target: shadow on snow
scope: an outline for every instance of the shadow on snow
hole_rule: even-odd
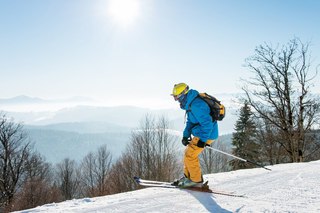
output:
[[[214,195],[210,193],[199,192],[191,191],[187,191],[198,200],[209,212],[226,213],[231,213],[233,212],[225,209],[224,209],[220,206],[216,202],[214,199]]]

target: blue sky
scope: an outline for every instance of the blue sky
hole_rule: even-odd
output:
[[[109,104],[128,104],[157,107],[176,105],[170,95],[174,83],[186,82],[193,88],[213,94],[241,92],[239,79],[248,77],[252,74],[243,66],[245,59],[253,54],[255,47],[266,42],[274,45],[285,44],[296,36],[304,42],[311,42],[310,48],[314,64],[320,64],[320,1],[310,0],[273,0],[269,1],[241,0],[225,1],[203,0],[52,0],[0,0],[0,98],[7,98],[19,95],[24,95],[49,99],[83,96],[105,101]],[[314,92],[320,92],[320,74],[315,82]]]

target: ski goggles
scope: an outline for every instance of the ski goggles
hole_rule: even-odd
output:
[[[173,95],[175,101],[181,100],[179,99],[182,98],[185,94],[182,93],[178,95]]]
[[[172,93],[172,97],[173,96],[175,101],[181,101],[183,98],[184,100],[184,98],[186,95],[189,89],[189,87],[187,87],[178,95],[173,95]]]

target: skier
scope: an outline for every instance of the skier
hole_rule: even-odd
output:
[[[195,90],[189,88],[187,84],[183,83],[179,83],[174,85],[173,91],[171,95],[174,97],[174,100],[180,102],[180,108],[186,111],[187,119],[186,125],[183,132],[182,144],[186,147],[184,155],[184,176],[178,182],[178,186],[183,188],[194,187],[201,187],[203,182],[199,158],[200,153],[203,151],[206,144],[210,144],[218,138],[218,126],[217,121],[213,121],[210,115],[210,109],[207,103],[198,96],[199,92]],[[193,135],[191,141],[188,139]]]

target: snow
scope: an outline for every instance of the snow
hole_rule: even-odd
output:
[[[217,190],[229,192],[233,192],[237,194],[245,194],[246,198],[238,197],[233,197],[186,190],[166,188],[147,188],[134,191],[106,196],[92,198],[76,199],[58,203],[48,204],[20,212],[24,213],[45,212],[113,212],[201,212],[267,212],[303,212],[307,213],[316,212],[320,212],[320,160],[307,163],[301,163],[283,164],[267,167],[273,170],[270,171],[260,168],[205,175],[205,179],[209,181],[210,188]]]

